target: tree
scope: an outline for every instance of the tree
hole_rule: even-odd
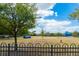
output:
[[[29,32],[27,28],[24,28],[19,34],[20,36],[25,35],[29,35]]]
[[[35,6],[35,4],[30,4],[26,3],[28,4],[24,4],[20,3],[16,4],[8,3],[10,4],[4,3],[6,4],[0,4],[0,27],[1,27],[6,30],[12,35],[13,35],[13,36],[15,40],[15,50],[17,50],[17,34],[18,36],[21,32],[22,31],[24,30],[22,29],[27,29],[27,30],[35,26],[36,10],[37,10]]]
[[[73,13],[69,15],[69,18],[75,20],[79,20],[79,9],[76,9],[74,13],[73,11]]]
[[[78,7],[75,11],[74,13],[73,11],[73,13],[69,15],[70,19],[74,20],[78,20],[79,22],[79,9]],[[75,32],[74,31],[73,36],[77,36],[78,34],[79,33]]]
[[[63,34],[58,32],[54,35],[59,36],[63,36]]]
[[[36,36],[36,34],[34,30],[33,32],[29,32],[29,35],[34,36]]]
[[[5,34],[9,35],[9,32],[4,29],[0,27],[0,35],[5,35]]]
[[[77,37],[79,36],[79,32],[75,31],[72,33],[72,36]]]
[[[44,31],[42,27],[41,34],[43,40],[44,35]]]
[[[51,33],[47,32],[46,33],[45,31],[44,36],[51,36]]]

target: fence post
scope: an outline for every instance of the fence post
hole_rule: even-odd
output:
[[[53,45],[51,45],[51,56],[53,56]]]
[[[10,44],[8,44],[8,56],[10,56]]]

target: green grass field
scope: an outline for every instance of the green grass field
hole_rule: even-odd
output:
[[[72,43],[79,44],[79,38],[77,37],[43,37],[43,38],[40,36],[32,36],[32,38],[30,39],[25,39],[22,37],[18,37],[18,43],[30,43],[34,44],[39,43],[44,44],[45,43],[54,44],[58,43],[63,44],[64,43],[71,44]],[[9,38],[7,38],[3,38],[5,39],[0,39],[0,43],[4,42],[9,43],[13,43],[14,41],[14,39],[12,38],[7,39]],[[62,40],[62,43],[60,43],[60,40]]]

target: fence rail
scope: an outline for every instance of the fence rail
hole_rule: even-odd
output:
[[[34,47],[31,43],[29,44],[25,45],[27,44],[18,44],[17,46],[17,50],[15,50],[15,46],[12,44],[1,44],[0,47],[0,56],[79,56],[79,45],[72,44],[70,45],[65,44],[61,45],[58,44],[54,45],[44,44],[42,47],[41,44],[36,44]]]

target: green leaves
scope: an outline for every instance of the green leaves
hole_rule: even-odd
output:
[[[71,19],[75,20],[79,20],[79,9],[76,9],[74,13],[73,11],[73,13],[69,15]]]
[[[36,13],[36,9],[35,4],[25,4],[19,3],[15,4],[9,3],[10,4],[4,3],[6,4],[0,4],[0,22],[1,26],[0,27],[6,27],[3,29],[7,30],[11,31],[13,34],[11,35],[14,35],[14,33],[18,33],[22,31],[23,31],[23,29],[29,29],[35,26]],[[17,32],[16,30],[17,28]],[[6,28],[7,28],[8,29],[6,29]],[[24,32],[25,32],[26,31],[24,31]]]

